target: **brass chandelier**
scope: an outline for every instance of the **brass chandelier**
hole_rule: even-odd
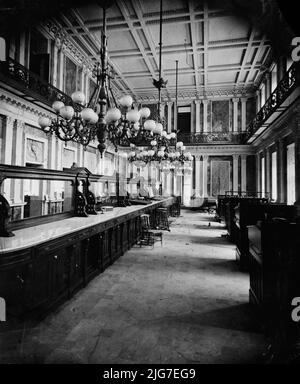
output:
[[[66,105],[60,100],[54,101],[52,107],[56,115],[56,118],[41,117],[38,122],[41,128],[48,134],[54,134],[61,140],[65,142],[72,140],[81,144],[85,147],[93,141],[98,139],[98,150],[100,151],[101,157],[106,148],[107,141],[111,142],[117,151],[119,146],[128,146],[131,144],[138,146],[150,146],[151,141],[155,141],[160,145],[169,145],[170,141],[176,137],[175,133],[169,134],[165,131],[161,121],[156,122],[150,118],[150,108],[134,108],[132,96],[128,95],[124,96],[117,103],[110,84],[111,77],[109,72],[107,46],[106,25],[106,10],[103,6],[103,24],[101,38],[100,63],[98,63],[96,73],[97,85],[89,101],[86,104],[86,98],[83,92],[79,91],[74,92],[71,96],[71,105]],[[159,88],[159,102],[158,104],[160,112],[160,89],[165,83],[161,78],[161,68],[159,81],[154,80],[154,82]]]

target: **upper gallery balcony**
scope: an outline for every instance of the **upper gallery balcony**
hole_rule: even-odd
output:
[[[210,144],[243,144],[245,141],[246,133],[234,132],[211,132],[207,133],[192,133],[188,134],[178,133],[178,140],[183,142],[186,145]]]
[[[247,132],[246,143],[250,144],[276,120],[283,112],[286,109],[300,96],[300,66],[298,63],[294,63],[286,73],[266,102],[256,115],[253,121],[247,126]]]
[[[52,111],[52,105],[55,100],[59,100],[68,105],[73,105],[71,97],[67,95],[25,67],[9,57],[8,61],[0,62],[0,87],[4,88],[17,95],[25,99]]]

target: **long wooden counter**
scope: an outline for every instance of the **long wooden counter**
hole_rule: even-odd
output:
[[[36,314],[44,314],[60,303],[69,298],[95,276],[100,273],[134,245],[140,236],[140,214],[147,213],[154,217],[156,208],[170,206],[176,203],[176,199],[171,197],[145,205],[116,208],[111,212],[82,218],[74,217],[55,222],[15,231],[15,236],[10,238],[0,238],[0,296],[6,300],[8,316],[20,316]]]
[[[74,217],[58,221],[13,231],[15,235],[14,237],[0,237],[0,255],[9,253],[36,246],[43,243],[65,236],[72,235],[96,226],[96,230],[104,230],[134,217],[138,216],[144,212],[154,209],[158,207],[171,205],[174,199],[172,197],[158,201],[154,201],[146,205],[137,205],[126,207],[115,207],[112,212],[107,212],[104,214],[91,215],[85,218],[79,217]]]

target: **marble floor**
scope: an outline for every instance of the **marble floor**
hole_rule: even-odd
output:
[[[36,326],[30,327],[25,323],[22,329],[9,332],[0,331],[0,363],[200,363],[235,363],[259,363],[266,346],[266,341],[248,303],[249,276],[239,271],[236,264],[234,246],[224,237],[225,231],[222,225],[213,221],[213,216],[187,210],[182,212],[182,216],[173,220],[170,232],[165,234],[163,248],[158,242],[153,250],[146,248],[133,248],[70,300]]]

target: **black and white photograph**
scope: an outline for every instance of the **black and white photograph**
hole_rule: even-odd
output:
[[[290,1],[262,0],[0,0],[0,365],[85,365],[98,367],[98,382],[200,382],[199,365],[300,365],[300,34],[296,4]]]

